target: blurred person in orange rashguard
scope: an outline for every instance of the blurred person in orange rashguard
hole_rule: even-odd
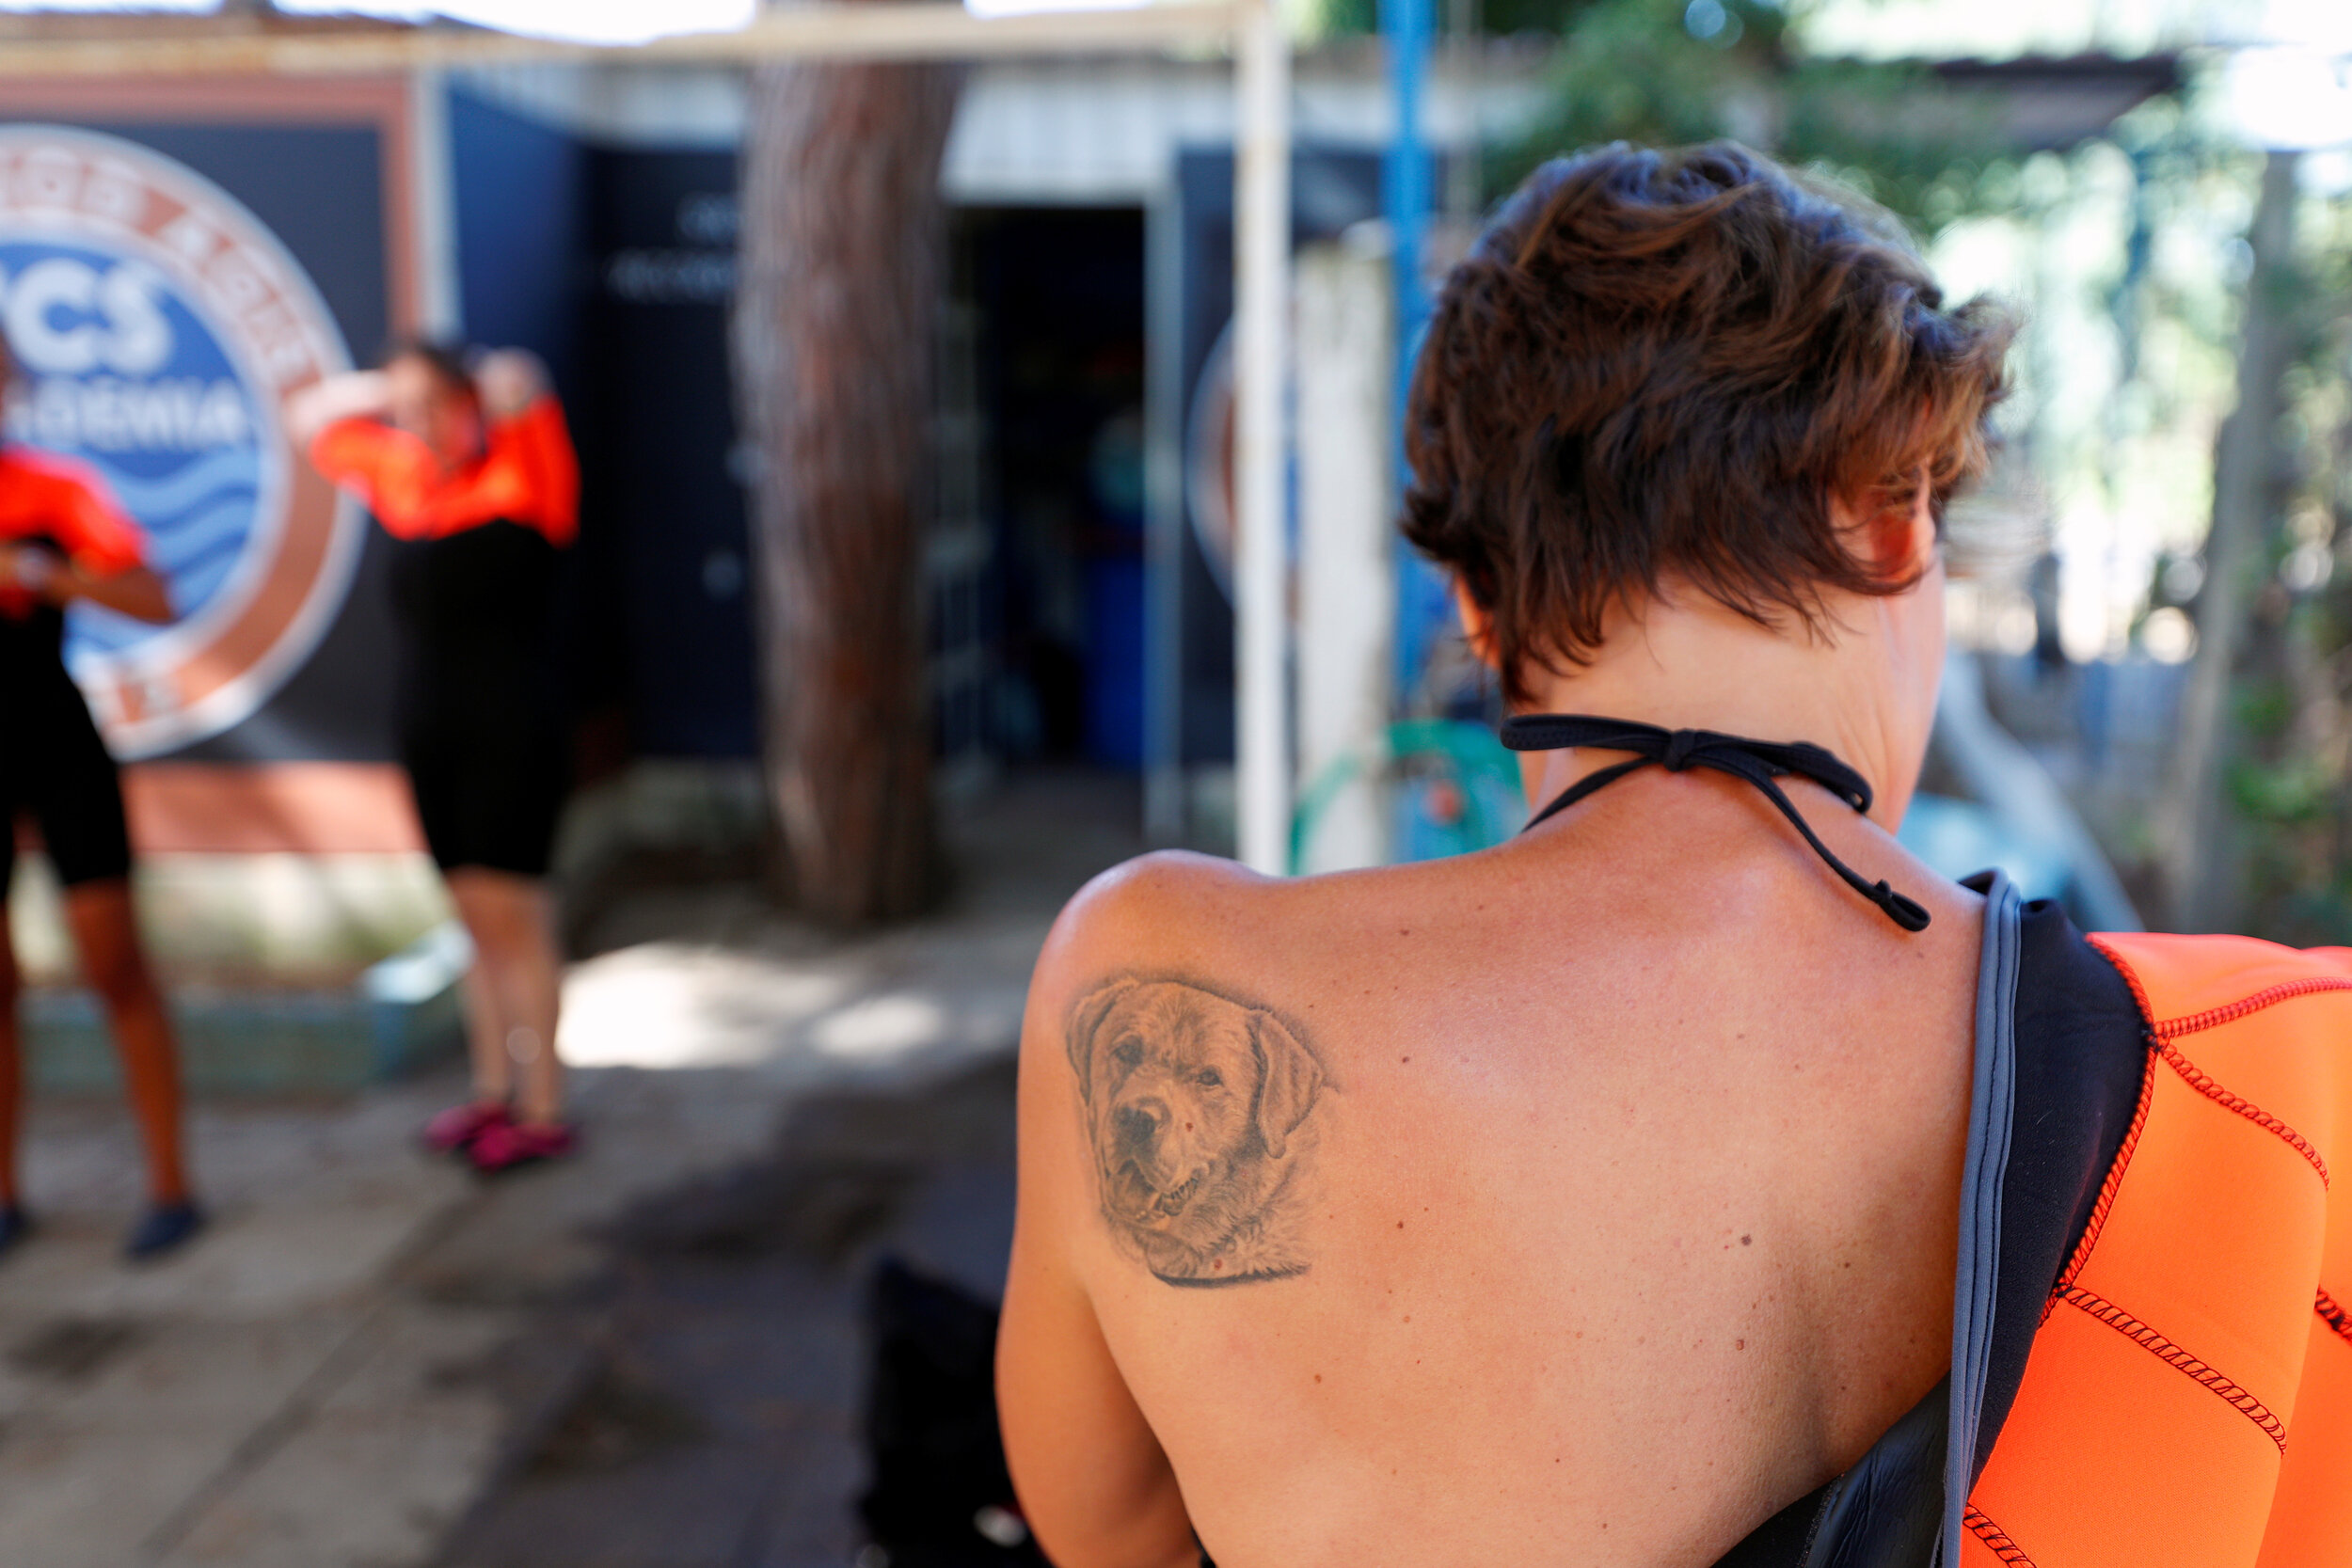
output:
[[[63,657],[66,608],[84,601],[152,624],[174,619],[167,588],[146,560],[146,540],[96,474],[75,464],[12,444],[0,449],[0,907],[12,876],[18,817],[32,821],[64,890],[64,909],[85,978],[103,1002],[117,1045],[146,1152],[151,1204],[124,1243],[128,1257],[144,1259],[170,1252],[198,1233],[204,1217],[192,1200],[182,1150],[182,1101],[173,1028],[140,941],[130,884],[132,856],[118,770]],[[21,982],[5,918],[0,918],[0,1255],[11,1249],[31,1228],[16,1187],[15,1149],[23,1071],[18,1007]],[[0,387],[14,378],[14,359],[0,343]]]
[[[435,1149],[462,1154],[485,1175],[562,1155],[572,1148],[556,1043],[561,969],[545,880],[565,782],[561,731],[548,686],[548,623],[558,555],[577,535],[578,467],[562,411],[535,357],[512,349],[471,357],[464,349],[422,341],[401,343],[376,371],[334,377],[296,393],[287,404],[288,425],[323,476],[363,499],[393,540],[392,598],[400,641],[396,733],[425,838],[476,952],[466,984],[474,1096],[432,1119],[423,1135]]]

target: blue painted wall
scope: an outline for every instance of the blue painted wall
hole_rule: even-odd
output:
[[[466,332],[477,343],[528,347],[547,361],[561,389],[576,396],[582,304],[584,300],[589,150],[568,135],[454,90],[447,105],[461,306]],[[374,345],[354,345],[365,354]]]

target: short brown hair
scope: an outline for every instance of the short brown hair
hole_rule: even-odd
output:
[[[1443,287],[1411,381],[1405,436],[1412,478],[1404,501],[1406,537],[1459,578],[1492,624],[1493,652],[1512,700],[1527,700],[1524,666],[1587,662],[1612,600],[1654,593],[1669,570],[1739,612],[1771,626],[1786,611],[1817,626],[1825,588],[1890,594],[1911,586],[1856,555],[1830,522],[1831,496],[1867,509],[1915,503],[1923,469],[1934,513],[1987,463],[1988,412],[2006,391],[2003,360],[2014,325],[2000,309],[1981,299],[1951,310],[1890,214],[1728,141],[1670,152],[1615,145],[1545,164],[1505,204]]]
[[[479,352],[462,341],[419,334],[395,337],[389,344],[380,362],[386,368],[402,359],[414,359],[421,363],[443,389],[461,398],[477,402],[481,397],[472,372]]]

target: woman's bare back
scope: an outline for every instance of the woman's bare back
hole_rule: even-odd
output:
[[[1531,837],[1481,857],[1293,882],[1265,882],[1215,862],[1159,857],[1115,875],[1074,905],[1041,967],[1025,1049],[1023,1233],[1013,1276],[1028,1323],[1059,1291],[1073,1343],[1092,1333],[1134,1408],[1104,1411],[1106,1433],[1139,1417],[1181,1483],[1183,1510],[1223,1568],[1538,1561],[1705,1566],[1772,1513],[1844,1467],[1935,1385],[1946,1368],[1979,942],[1979,902],[1913,863],[1883,833],[1809,785],[1790,792],[1839,855],[1927,903],[1934,924],[1907,935],[1845,890],[1760,798],[1728,778],[1649,773],[1628,779]],[[1087,1424],[1082,1371],[1057,1370],[1073,1389],[1064,1418]]]

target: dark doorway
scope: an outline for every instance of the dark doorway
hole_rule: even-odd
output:
[[[584,506],[582,551],[591,584],[582,641],[591,703],[625,713],[627,753],[638,756],[746,757],[757,755],[757,708],[745,499],[737,478],[726,333],[735,263],[736,160],[733,152],[662,149],[596,150],[591,157],[588,241],[594,270],[582,355],[589,392],[580,410]]]
[[[987,509],[992,516],[998,589],[993,741],[1006,757],[1082,760],[1124,770],[1141,768],[1144,733],[1144,221],[1140,209],[966,209],[957,215],[957,293],[974,314],[974,388],[985,429]]]

